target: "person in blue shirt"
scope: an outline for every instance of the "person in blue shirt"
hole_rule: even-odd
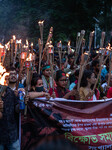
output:
[[[101,74],[101,80],[104,81],[106,77],[106,76],[109,72],[109,60],[108,58],[105,65],[107,65],[102,69]]]

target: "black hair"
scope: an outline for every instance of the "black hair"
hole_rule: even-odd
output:
[[[68,55],[68,59],[72,58],[72,57],[75,55],[71,53],[71,54]]]
[[[93,72],[90,70],[85,70],[82,77],[80,85],[80,87],[86,87],[88,84],[87,78],[89,78],[90,79]]]
[[[62,77],[61,74],[64,73],[65,75],[65,72],[61,70],[57,70],[59,71],[56,71],[56,82]]]
[[[31,86],[36,86],[38,80],[42,79],[40,75],[36,76],[33,76],[32,80],[31,81]]]
[[[32,78],[39,77],[40,77],[42,76],[37,73],[33,73],[32,76]]]
[[[98,60],[94,60],[93,62],[92,60],[92,67],[95,67],[98,63],[99,65],[99,61]]]
[[[75,76],[79,76],[79,70],[76,70],[74,74]]]
[[[16,68],[14,67],[9,67],[11,68],[7,69],[7,72],[14,71],[16,71]]]

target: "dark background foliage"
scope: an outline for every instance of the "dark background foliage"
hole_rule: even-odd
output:
[[[60,40],[65,41],[69,40],[73,41],[74,44],[75,42],[77,32],[81,31],[82,29],[86,30],[86,38],[88,39],[89,32],[95,30],[95,25],[97,22],[98,29],[101,31],[106,31],[106,34],[110,32],[112,28],[112,1],[110,0],[0,0],[0,41],[5,39],[7,41],[11,38],[14,33],[17,37],[18,38],[22,38],[24,41],[27,37],[30,41],[32,41],[36,44],[40,35],[39,31],[38,22],[40,20],[44,20],[44,42],[46,41],[50,27],[53,26],[54,30],[53,35],[53,41],[58,41]],[[100,21],[98,22],[95,21],[94,17],[98,19]],[[108,36],[107,39],[109,38]]]

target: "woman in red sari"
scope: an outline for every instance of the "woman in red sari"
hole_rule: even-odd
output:
[[[56,82],[57,86],[58,87],[54,88],[54,92],[53,94],[53,90],[52,87],[49,91],[49,92],[52,97],[52,93],[53,95],[54,93],[56,97],[61,98],[70,99],[74,99],[74,95],[78,94],[76,93],[78,92],[74,89],[71,91],[70,91],[67,89],[66,88],[68,80],[67,79],[65,72],[61,71],[63,70],[58,70],[56,73]]]

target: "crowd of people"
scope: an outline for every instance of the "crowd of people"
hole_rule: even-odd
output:
[[[90,63],[87,64],[85,70],[83,71],[82,78],[81,78],[79,91],[78,92],[77,86],[79,78],[80,70],[80,56],[75,64],[75,53],[72,53],[63,58],[62,57],[61,66],[59,63],[59,57],[54,57],[53,68],[53,73],[51,69],[51,64],[50,64],[45,63],[47,62],[42,60],[41,65],[41,71],[39,75],[38,72],[38,56],[36,56],[35,64],[32,65],[30,72],[30,78],[28,92],[25,96],[26,87],[27,73],[28,72],[24,64],[23,68],[19,82],[19,85],[17,90],[16,88],[18,77],[20,64],[19,63],[19,59],[17,59],[18,61],[15,65],[7,69],[7,72],[9,72],[9,76],[6,77],[6,81],[7,85],[4,91],[2,91],[0,99],[0,150],[4,150],[5,147],[9,150],[20,150],[19,138],[18,131],[18,115],[21,110],[20,109],[19,91],[23,91],[22,92],[24,96],[24,101],[26,102],[29,100],[33,101],[32,100],[39,97],[46,97],[47,100],[49,100],[51,96],[55,101],[55,98],[62,98],[70,100],[89,101],[94,101],[102,99],[111,98],[112,98],[112,74],[110,77],[110,81],[108,85],[107,80],[108,82],[109,68],[110,63],[109,58],[108,58],[103,66],[103,68],[99,77],[99,80],[95,89],[93,88],[100,69],[100,58],[101,54],[100,53],[96,53],[96,50],[91,50],[93,51],[91,54],[89,61]]]

